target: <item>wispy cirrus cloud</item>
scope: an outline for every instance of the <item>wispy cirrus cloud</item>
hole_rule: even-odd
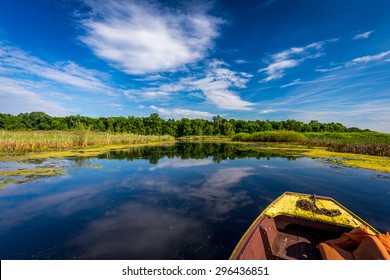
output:
[[[257,71],[261,72],[265,72],[268,76],[260,81],[262,82],[267,82],[283,78],[287,69],[295,67],[299,65],[304,61],[308,59],[312,59],[317,58],[323,55],[322,51],[324,43],[329,42],[335,41],[338,39],[331,39],[331,40],[316,42],[303,47],[293,47],[288,49],[272,55],[269,59],[268,66]]]
[[[296,79],[292,82],[287,84],[285,84],[279,87],[284,88],[292,86],[298,85],[304,83],[300,80],[302,79]]]
[[[202,111],[191,110],[178,108],[170,108],[170,109],[153,106],[150,106],[150,109],[154,110],[163,116],[168,118],[175,119],[187,118],[191,119],[202,118],[210,118],[214,116],[214,115],[208,112]]]
[[[382,60],[385,57],[389,55],[390,55],[390,51],[385,51],[387,52],[382,52],[378,54],[374,55],[369,55],[361,57],[356,58],[346,63],[346,66],[349,66],[364,63],[368,63],[370,62]]]
[[[144,88],[140,89],[122,90],[123,94],[131,100],[136,102],[149,101],[154,101],[158,100],[159,101],[163,100],[167,100],[169,99],[171,94],[169,92],[163,91],[156,87],[154,88]]]
[[[331,67],[327,68],[318,68],[314,71],[321,72],[330,72],[338,70],[345,68],[356,66],[360,66],[374,62],[387,61],[389,60],[384,59],[390,55],[390,51],[386,51],[377,54],[364,56],[355,58],[349,61],[343,63],[339,63],[338,66],[334,66],[335,64],[336,63],[331,63]]]
[[[353,40],[366,39],[370,37],[370,36],[374,31],[375,30],[370,30],[372,31],[368,31],[363,33],[356,34],[352,39]]]
[[[255,8],[266,8],[270,6],[276,2],[278,0],[266,0],[264,1],[262,1],[264,2],[260,4]]]
[[[160,6],[157,2],[147,1],[131,1],[117,0],[113,1],[87,0],[87,4],[93,9],[95,16],[81,21],[86,33],[81,39],[84,43],[90,47],[96,55],[127,74],[142,74],[176,70],[186,64],[195,62],[203,58],[208,50],[213,46],[213,41],[218,35],[218,28],[222,20],[208,14],[208,8],[204,6],[189,7],[179,10]]]
[[[326,68],[318,68],[314,71],[319,72],[329,72],[337,70],[342,68],[342,66],[334,66],[336,67]]]
[[[77,88],[82,90],[86,90],[109,95],[116,95],[115,90],[103,82],[101,78],[106,78],[104,74],[98,71],[84,68],[71,61],[59,62],[52,64],[44,61],[37,57],[31,55],[18,48],[0,42],[0,68],[2,69],[1,73],[9,77],[13,76],[28,75],[23,78],[27,80],[34,80],[38,79],[47,81],[53,83],[58,83]]]
[[[12,79],[4,77],[0,77],[0,111],[3,113],[18,114],[22,112],[43,111],[54,116],[63,116],[68,115],[74,111],[73,109],[65,107],[58,102],[52,100],[53,95],[57,99],[68,99],[68,96],[63,96],[59,93],[47,92],[44,86],[37,84],[21,80]]]
[[[234,61],[236,64],[246,64],[251,63],[249,61],[241,59],[238,59]]]
[[[344,67],[336,71],[336,75],[319,77],[313,80],[305,81],[297,80],[288,85],[287,94],[283,99],[279,98],[269,101],[262,102],[262,106],[276,110],[282,119],[286,119],[291,118],[307,122],[314,119],[324,122],[340,122],[347,126],[356,126],[362,128],[366,128],[384,132],[390,132],[388,123],[390,122],[390,91],[388,90],[390,83],[388,78],[389,72],[388,70],[373,71],[375,65],[366,68],[354,67]],[[291,87],[294,83],[295,87]]]

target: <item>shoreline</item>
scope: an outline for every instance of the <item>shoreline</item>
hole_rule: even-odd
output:
[[[261,143],[263,144],[254,149],[258,149],[280,151],[284,151],[286,155],[307,157],[315,159],[315,158],[328,160],[333,163],[343,165],[348,167],[352,167],[372,170],[377,172],[390,173],[390,157],[375,156],[360,154],[347,153],[339,152],[335,152],[326,150],[326,147],[309,147],[297,144],[298,145],[289,144]],[[250,143],[244,142],[246,143],[239,143],[245,146],[246,144],[250,145],[259,144],[255,142]]]
[[[24,162],[49,159],[57,159],[71,157],[85,157],[83,158],[94,157],[103,154],[109,151],[117,151],[137,147],[157,146],[166,145],[173,145],[179,142],[204,143],[215,143],[219,144],[224,143],[237,145],[245,149],[262,150],[267,152],[272,151],[277,156],[308,157],[314,159],[319,159],[326,160],[334,164],[340,164],[344,166],[372,170],[377,172],[390,173],[390,157],[385,157],[347,153],[327,151],[325,147],[309,147],[302,145],[295,144],[277,143],[241,142],[233,142],[228,138],[215,138],[211,139],[203,138],[196,138],[194,139],[178,139],[174,141],[165,141],[136,144],[130,144],[98,146],[74,149],[60,150],[54,150],[39,152],[31,152],[13,155],[7,154],[0,154],[0,162],[11,162],[15,163],[19,166]],[[5,185],[12,183],[21,184],[35,180],[44,177],[56,176],[65,174],[65,172],[60,166],[50,165],[42,165],[42,163],[37,163],[31,168],[22,168],[0,171],[0,177],[4,177],[0,181],[0,191],[5,189]]]

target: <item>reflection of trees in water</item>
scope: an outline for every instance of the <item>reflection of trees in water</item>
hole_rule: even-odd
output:
[[[83,168],[85,168],[91,166],[91,159],[87,157],[75,157],[70,160],[70,166],[69,166],[74,173],[78,173],[79,170]]]
[[[152,164],[157,164],[159,160],[165,157],[169,158],[194,159],[203,159],[212,157],[214,162],[218,163],[224,160],[230,160],[248,158],[254,158],[258,159],[265,158],[269,159],[273,157],[279,157],[286,158],[289,160],[295,160],[298,156],[293,156],[283,151],[262,149],[260,150],[242,146],[238,144],[220,143],[180,143],[180,144],[168,146],[134,147],[127,150],[123,150],[111,151],[106,154],[98,156],[98,158],[104,158],[122,160],[146,159]]]

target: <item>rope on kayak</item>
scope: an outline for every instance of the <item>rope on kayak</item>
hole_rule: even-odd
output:
[[[310,200],[306,199],[304,199],[298,200],[296,204],[298,208],[303,209],[301,210],[311,211],[316,213],[321,214],[328,216],[333,217],[341,215],[341,214],[340,210],[336,209],[330,209],[322,208],[318,208],[316,204],[316,195],[314,194],[309,197]]]

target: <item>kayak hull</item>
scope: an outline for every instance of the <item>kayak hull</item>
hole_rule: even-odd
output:
[[[257,218],[252,224],[239,241],[230,258],[236,260],[243,259],[250,260],[259,259],[263,260],[270,259],[322,259],[319,251],[316,247],[321,242],[339,237],[342,233],[347,232],[354,228],[361,226],[367,226],[373,234],[379,233],[378,231],[352,212],[330,197],[316,196],[305,194],[286,192],[270,204]],[[302,209],[297,206],[301,200],[309,201],[313,199],[317,209],[330,209],[339,213],[337,216],[329,216],[324,214],[320,211]]]

